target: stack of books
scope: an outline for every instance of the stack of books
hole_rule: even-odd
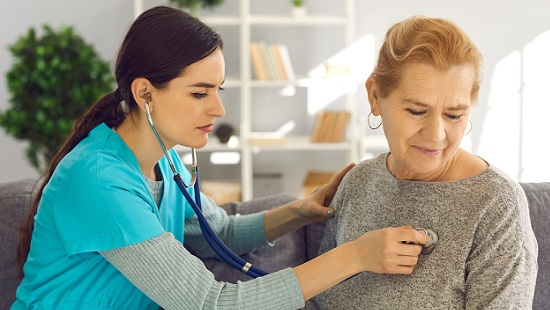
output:
[[[318,112],[318,113],[315,121],[310,140],[312,143],[343,142],[346,136],[346,131],[350,117],[350,111],[331,111],[326,110]]]
[[[321,186],[329,182],[336,172],[332,171],[308,171],[302,182],[303,190],[303,196],[309,196],[317,189]]]
[[[295,80],[295,75],[290,59],[288,48],[284,44],[268,45],[264,41],[250,42],[250,52],[252,67],[255,79],[260,80]]]
[[[237,202],[241,201],[241,186],[240,182],[236,181],[218,180],[201,180],[200,183],[201,191],[206,195],[212,199],[217,205],[222,205],[229,202]]]
[[[248,141],[250,145],[257,146],[278,146],[286,144],[287,140],[283,134],[279,132],[251,132]]]

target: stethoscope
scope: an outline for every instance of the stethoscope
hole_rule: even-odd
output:
[[[430,229],[420,228],[416,228],[416,230],[428,236],[429,237],[427,243],[428,244],[422,244],[422,248],[421,253],[424,254],[428,254],[432,252],[437,244],[439,240],[437,233]],[[404,241],[404,243],[417,244],[414,242],[410,242]]]
[[[192,161],[191,166],[191,177],[190,184],[186,185],[182,179],[165,147],[165,146],[154,126],[150,112],[148,102],[145,102],[146,117],[151,128],[158,141],[174,175],[173,179],[176,183],[180,191],[191,206],[198,218],[201,230],[208,244],[221,259],[236,269],[254,278],[261,276],[267,275],[268,273],[246,261],[237,255],[222,242],[210,226],[202,213],[201,196],[200,192],[198,166],[195,148],[191,148]],[[415,229],[429,236],[428,243],[422,246],[422,253],[427,254],[432,252],[438,242],[438,236],[433,230],[422,228]],[[186,188],[194,187],[195,196],[195,200],[190,196]],[[413,242],[403,241],[403,243],[415,243]]]
[[[194,211],[198,218],[201,230],[208,244],[221,259],[236,269],[254,278],[261,276],[267,275],[268,273],[246,261],[236,254],[223,243],[210,226],[202,213],[201,197],[199,183],[199,177],[196,153],[195,148],[191,148],[192,161],[191,168],[191,180],[189,185],[186,185],[182,179],[166,149],[166,148],[154,126],[149,107],[148,102],[145,102],[146,117],[151,128],[158,141],[174,175],[173,178],[181,192]],[[185,188],[194,187],[195,199],[192,198]]]

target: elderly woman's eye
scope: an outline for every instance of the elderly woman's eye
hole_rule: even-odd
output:
[[[425,114],[425,111],[420,111],[411,109],[407,109],[407,110],[411,115],[415,116],[419,116]]]
[[[447,117],[452,120],[459,120],[462,116],[462,114],[458,115],[448,114]]]

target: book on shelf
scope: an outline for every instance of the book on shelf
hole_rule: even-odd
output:
[[[271,46],[270,46],[272,54],[273,54],[277,68],[278,73],[279,71],[279,78],[283,80],[288,80],[288,79],[285,68],[284,67],[283,60],[281,56],[281,54],[277,45],[273,45]]]
[[[317,113],[310,139],[311,143],[332,143],[345,141],[346,132],[350,117],[350,111],[332,111],[324,110]]]
[[[230,202],[237,202],[241,201],[241,186],[240,182],[236,181],[224,180],[200,180],[201,191],[206,195],[210,197],[217,205],[221,205]]]
[[[249,144],[255,146],[278,146],[283,145],[287,143],[287,139],[282,133],[278,132],[251,132],[248,139]]]
[[[268,45],[262,41],[255,41],[250,43],[250,56],[254,78],[258,80],[293,80],[295,76],[288,50],[287,45],[280,44]]]
[[[250,53],[251,61],[255,79],[262,80],[267,80],[268,78],[267,72],[267,68],[263,59],[263,54],[259,42],[250,42]]]
[[[264,41],[260,42],[260,46],[265,60],[266,61],[268,74],[269,79],[274,80],[280,80],[280,76],[276,62],[275,57],[272,51],[271,46],[268,46]]]
[[[336,172],[330,171],[318,171],[314,170],[312,171],[308,171],[302,182],[303,192],[304,196],[308,196],[312,194],[316,189],[325,184],[329,182]]]
[[[283,44],[277,44],[276,47],[280,56],[285,76],[286,75],[286,80],[293,80],[295,79],[295,75],[290,56],[287,46]]]

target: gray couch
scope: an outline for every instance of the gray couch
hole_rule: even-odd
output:
[[[17,276],[15,257],[15,250],[17,239],[17,226],[28,208],[34,181],[29,179],[19,181],[0,184],[0,246],[4,254],[0,255],[0,309],[8,309],[14,298],[16,288],[20,280]],[[539,244],[539,254],[538,261],[539,267],[534,305],[533,309],[550,309],[550,244],[550,183],[523,183],[522,185],[528,197],[533,228]],[[300,264],[314,257],[317,252],[323,231],[323,224],[313,224],[298,230],[280,239],[273,248],[261,249],[243,256],[248,261],[269,272]],[[232,203],[221,206],[230,214],[238,213],[243,214],[265,210],[292,200],[293,196],[283,195],[279,195],[267,198],[259,199],[244,203]],[[248,280],[248,277],[215,259],[205,259],[204,263],[215,275],[218,280],[234,282],[238,280]]]

